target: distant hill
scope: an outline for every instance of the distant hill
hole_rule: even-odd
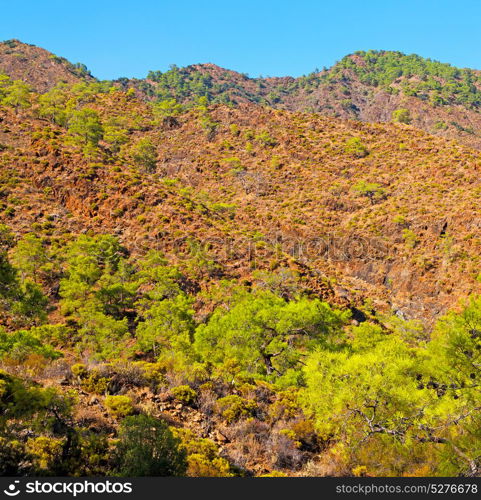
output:
[[[211,64],[198,64],[180,68],[174,65],[167,72],[151,71],[145,79],[118,78],[114,83],[124,89],[134,87],[140,96],[148,100],[175,99],[183,104],[193,103],[203,96],[211,103],[234,105],[253,103],[293,111],[319,112],[326,115],[372,122],[399,121],[413,125],[433,134],[456,139],[470,147],[481,148],[481,73],[475,70],[459,68],[418,56],[389,51],[366,51],[348,55],[332,67],[297,78],[289,77],[269,77],[251,78],[246,75]],[[15,79],[25,80],[38,92],[45,92],[60,82],[72,83],[95,80],[83,63],[74,64],[41,48],[14,40],[0,43],[0,71]]]
[[[195,65],[184,68],[173,67],[167,72],[150,72],[146,80],[122,82],[126,85],[133,85],[151,99],[175,98],[182,102],[191,101],[204,95],[210,102],[236,105],[243,102],[251,102],[294,111],[312,111],[338,117],[374,122],[403,121],[434,134],[457,139],[466,144],[477,148],[481,147],[481,75],[479,71],[458,68],[414,55],[406,55],[399,52],[379,51],[358,52],[347,56],[331,68],[298,78],[254,78],[210,64]]]
[[[26,44],[16,40],[9,40],[0,43],[0,73],[4,73],[11,78],[25,81],[31,85],[34,89],[40,92],[44,92],[50,89],[60,82],[70,83],[70,84],[82,81],[91,81],[95,80],[90,74],[85,65],[79,63],[73,64],[65,59],[34,45]]]

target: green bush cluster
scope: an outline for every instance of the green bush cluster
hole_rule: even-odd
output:
[[[217,400],[216,405],[217,409],[220,413],[227,423],[232,423],[242,418],[254,416],[257,406],[255,401],[246,399],[234,394],[223,397]]]
[[[180,385],[182,386],[177,386],[171,389],[173,396],[178,400],[187,405],[191,405],[194,404],[197,398],[197,392],[188,385]]]
[[[359,137],[352,137],[346,141],[346,145],[345,145],[344,149],[346,153],[355,157],[356,158],[363,158],[369,154],[369,150],[362,142]]]
[[[403,108],[393,111],[392,116],[392,120],[399,123],[410,124],[412,120],[409,110],[405,109],[406,108]]]
[[[131,399],[129,396],[119,395],[107,395],[104,404],[108,411],[114,416],[118,418],[126,417],[134,413],[134,407]]]
[[[181,443],[180,447],[187,453],[187,475],[194,477],[232,477],[234,473],[228,461],[224,458],[220,457],[218,448],[212,440],[199,438],[190,430],[183,428],[176,428],[172,430],[176,437],[180,439]]]

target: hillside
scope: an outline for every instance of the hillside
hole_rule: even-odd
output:
[[[285,110],[318,112],[325,115],[371,122],[383,122],[400,121],[411,124],[432,134],[455,139],[478,150],[481,146],[481,75],[479,71],[459,68],[418,56],[388,51],[367,51],[348,55],[331,68],[297,78],[287,77],[269,77],[251,78],[246,75],[211,64],[198,64],[182,68],[174,66],[167,72],[151,71],[145,79],[135,80],[120,78],[114,83],[124,89],[133,87],[146,99],[160,101],[173,98],[184,104],[190,104],[203,95],[209,102],[232,105],[254,103]],[[44,92],[60,82],[72,83],[94,80],[83,64],[74,64],[43,49],[14,40],[0,43],[0,71],[15,79],[26,81],[37,91]]]
[[[259,103],[280,109],[319,112],[326,115],[372,122],[388,122],[399,119],[434,134],[457,139],[466,144],[477,148],[481,146],[481,122],[480,118],[481,96],[481,77],[479,71],[460,69],[413,55],[405,55],[399,52],[371,51],[348,55],[331,68],[299,78],[253,78],[209,64],[197,65],[181,68],[174,67],[166,73],[151,72],[147,79],[147,87],[143,81],[137,86],[151,98],[175,98],[182,102],[190,101],[199,96],[206,96],[213,102],[238,104],[244,102]],[[407,110],[404,115],[397,110]]]
[[[73,64],[62,57],[57,56],[48,51],[36,46],[23,43],[17,40],[9,40],[0,43],[0,72],[7,75],[14,80],[22,80],[28,83],[36,90],[40,92],[45,92],[61,82],[72,84],[84,81],[93,81],[94,79],[83,64]]]
[[[258,105],[246,97],[234,107],[207,95],[193,104],[191,94],[153,102],[133,89],[119,90],[119,82],[89,82],[57,86],[42,94],[4,76],[0,87],[0,475],[95,476],[116,475],[265,476],[477,476],[481,475],[478,379],[481,375],[480,224],[479,208],[481,153],[454,140],[437,137],[407,123],[373,123]],[[155,459],[162,448],[169,460]],[[476,107],[475,101],[455,105]]]
[[[325,118],[314,114],[293,114],[247,106],[234,109],[218,106],[209,111],[207,126],[194,110],[182,116],[174,129],[149,124],[149,108],[136,101],[121,100],[122,93],[102,96],[95,104],[106,122],[110,114],[131,113],[141,131],[132,130],[127,145],[141,139],[153,141],[158,155],[154,174],[129,168],[128,157],[89,162],[67,150],[50,145],[69,142],[60,130],[52,130],[55,140],[42,139],[43,122],[28,122],[23,118],[21,127],[14,113],[3,116],[4,131],[0,136],[4,166],[13,164],[25,181],[7,191],[8,195],[21,200],[38,196],[35,206],[54,203],[50,213],[70,211],[75,218],[64,220],[70,224],[77,219],[84,228],[119,234],[127,247],[138,248],[160,233],[164,252],[180,241],[190,238],[206,243],[227,277],[249,277],[252,261],[264,268],[302,265],[318,274],[317,282],[336,276],[349,282],[354,293],[346,294],[355,301],[368,297],[378,299],[411,318],[431,319],[477,287],[479,243],[477,236],[480,155],[403,125],[373,125]],[[12,226],[27,232],[39,215],[19,207],[11,215]],[[54,193],[45,198],[42,190],[50,185]],[[211,140],[204,127],[213,127]],[[235,254],[225,253],[232,246]]]

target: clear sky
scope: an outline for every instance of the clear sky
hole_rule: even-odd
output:
[[[0,40],[14,38],[43,47],[74,62],[83,62],[97,78],[108,79],[124,76],[144,77],[149,70],[166,70],[171,63],[182,66],[195,63],[210,62],[254,76],[297,76],[308,73],[317,67],[329,66],[347,54],[357,50],[386,49],[418,54],[459,66],[481,69],[481,0],[240,0],[174,1],[164,0],[0,0]]]

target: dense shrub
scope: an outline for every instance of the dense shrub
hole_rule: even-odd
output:
[[[14,439],[9,439],[0,436],[0,476],[18,476],[30,472],[29,468],[28,455],[22,442]]]
[[[218,399],[216,405],[219,412],[226,421],[228,423],[232,423],[242,418],[253,416],[257,409],[257,405],[255,401],[245,399],[237,395],[229,395],[222,398]]]
[[[197,392],[188,385],[183,385],[172,388],[171,391],[176,399],[188,405],[192,405],[196,401],[197,397]]]
[[[233,475],[229,462],[226,459],[219,456],[219,451],[214,442],[208,439],[199,438],[191,431],[187,429],[173,429],[174,435],[181,439],[181,448],[185,449],[187,456],[187,461],[188,465],[187,474],[193,477],[228,477]]]
[[[105,405],[108,411],[114,416],[118,418],[125,417],[134,414],[134,407],[131,398],[127,396],[121,395],[108,395],[105,399]]]
[[[392,112],[392,120],[395,122],[407,124],[411,123],[411,116],[409,110],[402,108],[403,109],[398,109]]]
[[[381,200],[386,197],[386,192],[384,188],[380,184],[363,181],[362,180],[352,187],[360,196],[368,197],[372,205],[373,204]]]
[[[181,476],[185,474],[187,469],[186,454],[185,450],[180,447],[180,440],[174,436],[172,432],[164,421],[143,415],[126,417],[122,422],[119,434],[119,440],[116,446],[116,452],[118,459],[118,468],[120,475],[129,477],[150,476]]]
[[[356,158],[362,158],[368,155],[369,151],[367,147],[361,142],[360,138],[356,137],[352,137],[346,141],[346,144],[344,149],[346,153],[355,157]]]

